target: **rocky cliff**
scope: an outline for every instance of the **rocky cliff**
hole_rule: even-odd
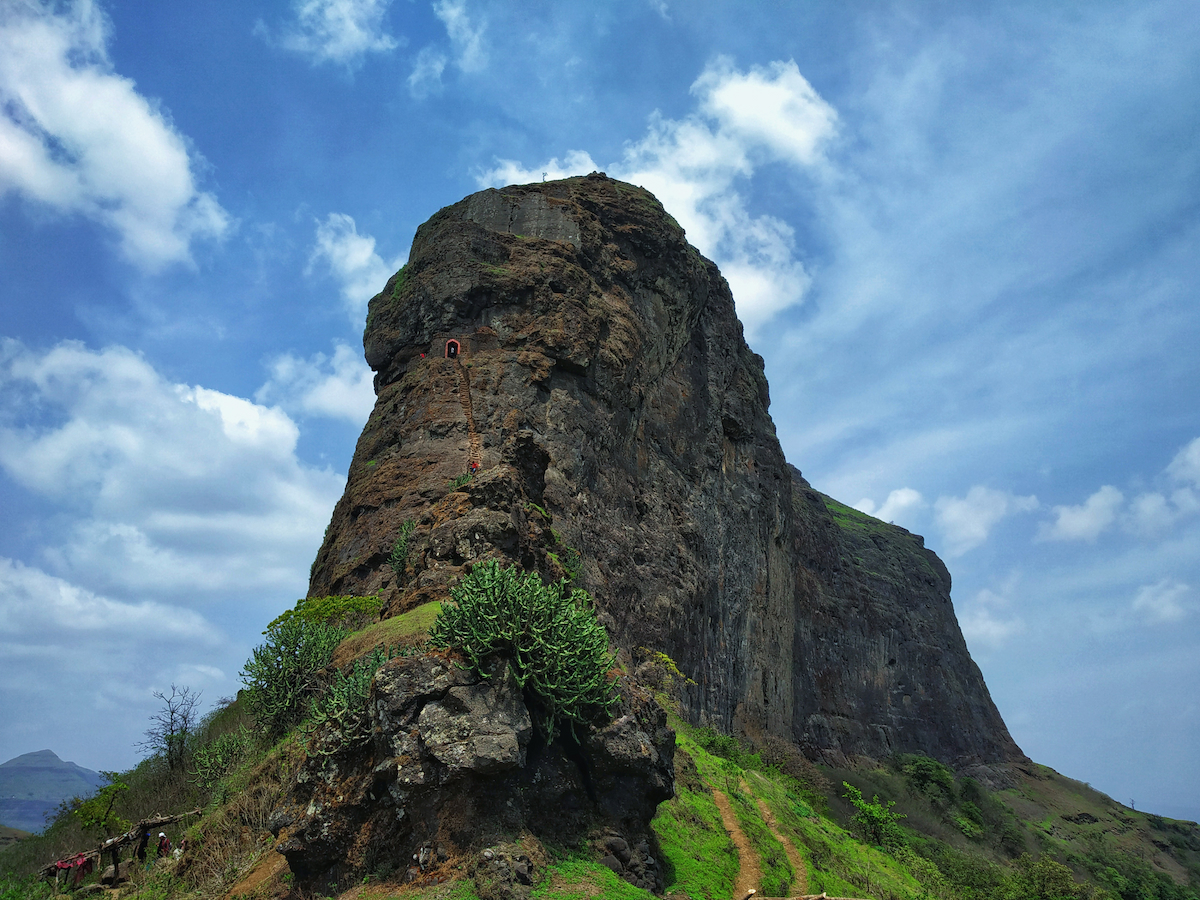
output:
[[[378,397],[312,572],[310,595],[383,592],[389,615],[438,598],[475,562],[496,557],[557,579],[568,571],[596,598],[603,621],[631,667],[644,647],[667,653],[695,683],[683,691],[684,714],[721,730],[784,736],[825,761],[919,751],[962,768],[1022,760],[967,650],[953,612],[948,571],[917,535],[859,514],[814,491],[785,460],[772,423],[762,360],[746,346],[727,283],[650,193],[595,173],[584,178],[484,191],[442,210],[418,230],[408,263],[371,302],[364,342]],[[399,570],[387,562],[403,526],[412,523],[407,556]]]

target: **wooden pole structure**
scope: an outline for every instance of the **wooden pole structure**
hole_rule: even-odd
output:
[[[138,839],[146,830],[169,824],[173,824],[185,818],[201,814],[201,809],[197,808],[187,812],[166,816],[159,814],[141,821],[126,833],[110,838],[99,845],[96,849],[69,855],[63,858],[73,858],[79,855],[95,859],[96,865],[99,869],[104,852],[110,852],[113,860],[115,875],[119,875],[119,847]],[[57,873],[56,860],[38,870],[40,875],[47,878]]]

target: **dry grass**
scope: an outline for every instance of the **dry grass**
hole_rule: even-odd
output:
[[[267,853],[272,853],[273,837],[268,829],[269,816],[281,797],[285,786],[293,781],[302,758],[302,749],[291,740],[286,740],[270,752],[264,760],[233,779],[225,803],[219,806],[188,832],[190,847],[177,873],[204,897],[222,896],[229,887],[247,875]]]

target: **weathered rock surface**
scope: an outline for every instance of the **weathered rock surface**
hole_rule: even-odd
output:
[[[950,575],[916,535],[841,508],[815,491],[784,460],[770,416],[762,360],[746,347],[727,284],[650,194],[638,188],[595,175],[476,194],[435,214],[417,233],[408,264],[371,302],[364,342],[378,397],[311,576],[310,595],[383,592],[391,614],[437,598],[475,561],[497,557],[557,578],[576,549],[582,560],[577,582],[593,594],[613,638],[628,655],[643,646],[666,652],[697,683],[683,692],[684,714],[721,730],[780,735],[827,761],[919,751],[963,768],[1022,760],[967,651],[950,603]],[[407,568],[397,577],[385,561],[404,521],[415,522]],[[451,483],[475,463],[480,471],[463,487]]]
[[[432,881],[450,875],[449,862],[467,860],[483,896],[523,897],[537,880],[540,861],[537,839],[572,845],[600,833],[644,850],[631,854],[618,873],[651,890],[663,888],[648,824],[658,803],[672,795],[674,738],[661,707],[627,678],[620,681],[621,700],[615,721],[605,727],[587,730],[578,742],[563,738],[548,746],[532,727],[530,714],[505,660],[497,660],[487,678],[474,675],[439,653],[393,659],[376,674],[370,700],[374,739],[368,748],[337,753],[337,734],[318,735],[317,742],[328,754],[311,754],[284,803],[273,813],[272,828],[293,872],[305,884],[324,889],[342,889],[365,872],[400,871],[410,880]],[[529,846],[518,850],[505,843],[520,835],[533,836]]]

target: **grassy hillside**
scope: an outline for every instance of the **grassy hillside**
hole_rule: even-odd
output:
[[[1126,809],[1104,795],[1041,766],[1011,772],[1011,783],[994,791],[923,756],[897,757],[872,768],[838,771],[815,767],[787,742],[768,739],[755,746],[677,721],[676,796],[661,805],[653,823],[668,896],[677,900],[725,900],[755,888],[759,897],[817,895],[895,900],[1200,900],[1200,827]],[[128,823],[154,812],[202,807],[200,816],[165,829],[174,843],[186,836],[190,848],[184,858],[137,870],[120,900],[299,898],[267,826],[270,812],[304,756],[304,732],[293,727],[272,741],[259,739],[244,696],[221,705],[191,738],[187,770],[172,772],[158,755],[121,775],[113,812]],[[65,810],[47,831],[0,850],[0,900],[50,897],[49,887],[29,877],[39,866],[75,850],[96,845],[101,833],[84,827],[79,814]],[[577,846],[538,848],[536,898],[652,898],[622,881]],[[434,604],[347,634],[332,652],[335,663],[345,664],[376,648],[410,644],[427,630],[437,612]],[[466,860],[449,860],[443,868],[450,882],[426,887],[404,886],[390,875],[370,876],[343,897],[479,900]]]

